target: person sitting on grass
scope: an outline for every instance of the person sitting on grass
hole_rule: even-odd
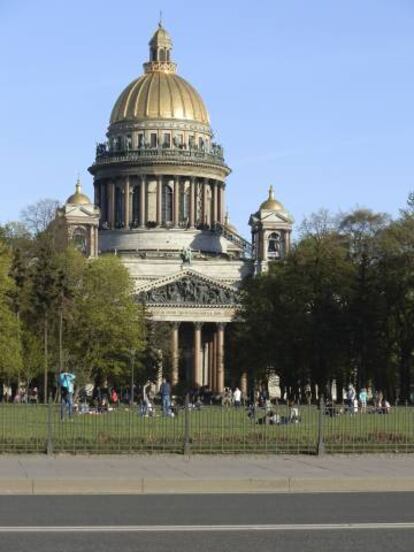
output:
[[[391,409],[391,405],[388,400],[384,399],[383,401],[382,408],[382,413],[385,414],[389,414]]]
[[[296,408],[292,403],[290,409],[289,422],[292,423],[296,424],[300,422],[299,409],[296,405]]]

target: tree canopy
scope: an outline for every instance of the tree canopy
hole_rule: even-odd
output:
[[[243,291],[243,315],[245,322],[239,329],[239,346],[244,369],[255,378],[264,378],[271,369],[280,375],[282,385],[291,396],[297,396],[301,388],[308,384],[317,384],[321,391],[329,394],[330,383],[335,379],[340,389],[347,383],[352,382],[361,387],[371,384],[378,389],[384,390],[390,398],[412,399],[412,381],[414,346],[414,213],[410,206],[411,198],[407,210],[402,211],[400,218],[394,221],[384,214],[361,209],[334,217],[323,211],[309,217],[301,227],[299,238],[284,261],[271,264],[269,272],[246,282]]]

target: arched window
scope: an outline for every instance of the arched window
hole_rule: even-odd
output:
[[[163,210],[162,217],[163,223],[171,223],[173,216],[173,194],[172,189],[169,184],[164,184],[163,187],[162,208]]]
[[[281,248],[282,247],[281,242],[281,237],[279,233],[275,232],[274,232],[269,235],[268,240],[268,249],[267,247],[268,258],[274,258],[272,259],[280,258],[282,253]]]
[[[164,60],[165,62],[165,51],[164,49],[160,49],[159,54],[159,60],[163,62]]]

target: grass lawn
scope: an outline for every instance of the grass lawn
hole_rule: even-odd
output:
[[[183,452],[184,447],[186,422],[183,409],[176,418],[161,417],[159,408],[155,417],[140,417],[137,410],[122,406],[113,411],[100,414],[75,414],[71,420],[60,421],[59,405],[53,405],[49,414],[47,405],[9,405],[3,403],[0,407],[0,452],[45,452],[50,434],[54,452],[89,453],[146,452]],[[299,424],[261,425],[249,419],[245,409],[212,407],[188,411],[189,446],[193,452],[208,453],[263,453],[316,453],[320,419],[317,407],[300,406],[300,420]],[[333,418],[322,416],[322,433],[327,452],[356,452],[383,451],[414,452],[414,407],[400,407],[392,409],[389,415],[371,414],[342,415]],[[284,406],[279,406],[277,410],[281,416],[288,416],[288,409]],[[264,411],[257,411],[257,419],[264,415]]]

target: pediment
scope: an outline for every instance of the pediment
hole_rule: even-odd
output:
[[[275,212],[269,212],[265,214],[263,213],[260,219],[262,223],[266,221],[266,223],[292,223],[292,221],[290,217],[289,217],[287,213]]]
[[[240,298],[239,291],[233,287],[201,274],[190,269],[185,269],[179,273],[169,277],[158,280],[147,285],[139,290],[137,296],[139,301],[149,305],[181,306],[188,307],[194,306],[215,307],[219,306],[228,307],[234,307],[240,304]]]
[[[67,206],[65,212],[65,217],[78,217],[83,218],[96,217],[98,214],[96,208],[93,206],[75,205],[77,206]]]

